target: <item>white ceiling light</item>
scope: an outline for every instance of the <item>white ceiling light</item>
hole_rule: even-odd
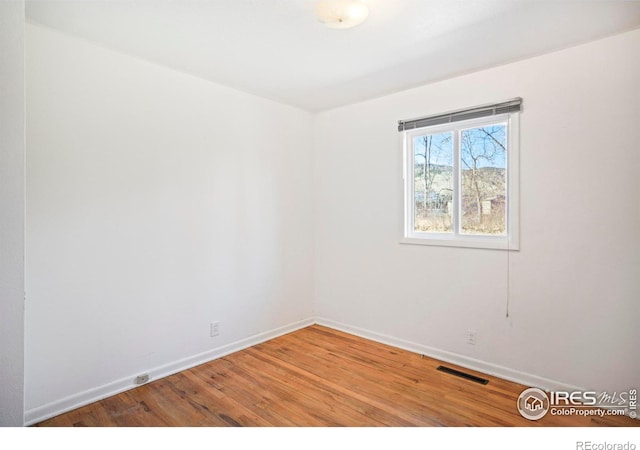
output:
[[[367,5],[361,0],[320,0],[317,4],[315,13],[319,21],[331,28],[338,28],[343,29],[355,27],[363,22],[367,19],[369,12]]]

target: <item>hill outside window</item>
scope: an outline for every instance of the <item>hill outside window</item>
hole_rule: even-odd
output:
[[[404,227],[401,243],[513,250],[519,250],[518,210],[519,120],[522,100],[518,98],[510,101],[399,122],[398,128],[403,138],[404,194]]]

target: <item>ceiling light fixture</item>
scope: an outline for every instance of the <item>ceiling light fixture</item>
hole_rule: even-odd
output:
[[[369,13],[369,9],[365,3],[361,0],[320,0],[316,6],[315,14],[319,21],[331,28],[345,29],[354,27],[364,22],[367,18]]]

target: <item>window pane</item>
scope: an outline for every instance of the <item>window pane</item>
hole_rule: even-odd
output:
[[[442,133],[415,137],[413,142],[414,156],[414,232],[452,232],[452,217],[453,169],[453,132]]]
[[[506,124],[497,124],[464,130],[460,134],[461,180],[461,232],[468,234],[493,235],[506,235],[506,160],[507,156],[506,147]]]

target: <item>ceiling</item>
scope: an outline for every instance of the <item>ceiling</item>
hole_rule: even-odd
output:
[[[329,29],[318,22],[313,15],[316,0],[41,0],[27,0],[27,20],[93,41],[105,47],[148,60],[222,84],[311,111],[318,111],[364,100],[453,76],[541,54],[640,27],[640,1],[570,0],[364,0],[370,7],[369,19],[358,27],[346,30]]]

